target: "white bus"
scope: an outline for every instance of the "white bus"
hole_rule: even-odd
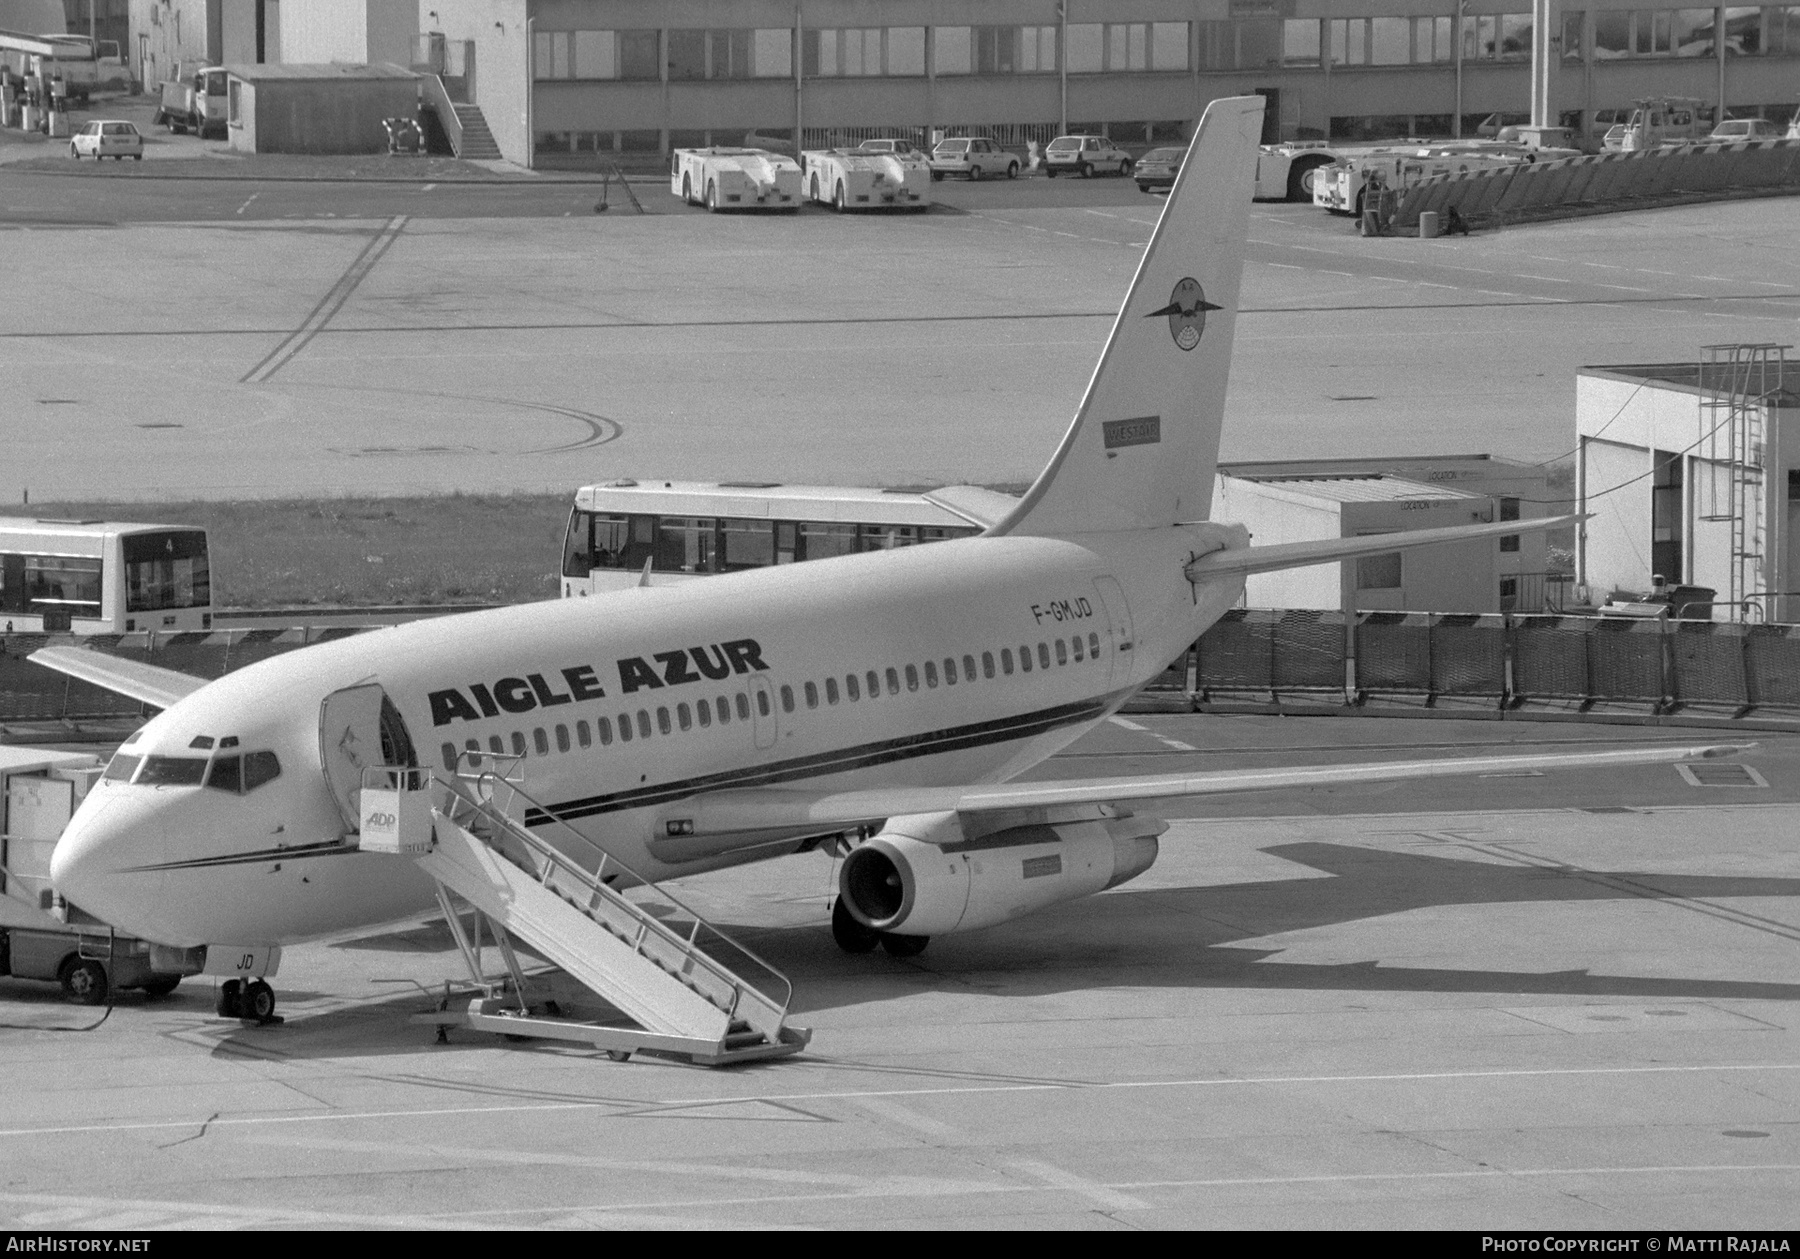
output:
[[[21,633],[62,632],[105,634],[150,630],[191,631],[211,629],[213,613],[207,535],[201,528],[91,520],[56,520],[0,517],[0,631]]]
[[[625,478],[579,489],[565,539],[561,570],[563,597],[578,597],[636,585],[649,562],[656,585],[705,575],[972,536],[982,530],[975,518],[953,511],[920,492],[760,483],[639,482]]]

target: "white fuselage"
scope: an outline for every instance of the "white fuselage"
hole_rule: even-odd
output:
[[[417,622],[273,658],[209,684],[155,718],[123,750],[132,756],[214,756],[229,736],[236,751],[274,751],[281,776],[240,795],[203,786],[104,781],[89,795],[58,848],[53,873],[64,896],[122,929],[168,944],[286,943],[407,916],[430,906],[432,885],[409,861],[358,852],[342,787],[344,764],[387,761],[375,732],[336,724],[332,696],[378,684],[402,720],[420,764],[440,769],[459,750],[523,751],[524,791],[572,829],[654,880],[790,852],[806,835],[698,856],[666,840],[669,807],[703,792],[769,786],[811,790],[1006,781],[1058,751],[1110,713],[1239,599],[1241,578],[1191,585],[1182,567],[1193,556],[1247,540],[1235,526],[1195,525],[1074,537],[984,537],[744,572],[692,583]],[[565,829],[537,815],[538,833],[579,859],[594,859]]]

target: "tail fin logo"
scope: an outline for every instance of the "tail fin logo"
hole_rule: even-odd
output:
[[[1144,317],[1167,316],[1171,335],[1176,345],[1183,351],[1191,351],[1198,345],[1204,332],[1206,312],[1220,310],[1221,306],[1207,302],[1200,282],[1190,276],[1179,281],[1172,290],[1169,305],[1150,313]]]

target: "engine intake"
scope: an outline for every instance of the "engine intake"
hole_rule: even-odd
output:
[[[1159,853],[1158,837],[1168,826],[1161,819],[1133,817],[1107,805],[1034,811],[1035,817],[1009,817],[1001,828],[967,835],[970,820],[951,812],[893,818],[876,837],[852,850],[840,871],[840,893],[846,907],[858,921],[877,931],[907,935],[937,935],[992,926],[1032,911],[1118,886],[1150,868]]]

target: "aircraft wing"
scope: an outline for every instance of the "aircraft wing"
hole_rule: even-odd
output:
[[[1250,574],[1303,567],[1431,545],[1540,531],[1575,523],[1583,517],[1579,514],[1419,530],[1221,550],[1199,557],[1185,566],[1189,581],[1200,581],[1212,576]]]
[[[158,708],[167,708],[207,684],[207,679],[82,648],[68,647],[45,647],[27,656],[30,661]]]
[[[1598,752],[1563,752],[1528,755],[1383,762],[1314,767],[1212,771],[1198,773],[963,786],[882,788],[824,794],[772,789],[730,790],[688,798],[666,811],[671,834],[704,836],[816,826],[822,829],[930,812],[987,812],[1059,805],[1091,804],[1272,789],[1517,772],[1523,770],[1591,769],[1715,758],[1741,753],[1755,744],[1672,747],[1660,746]]]

